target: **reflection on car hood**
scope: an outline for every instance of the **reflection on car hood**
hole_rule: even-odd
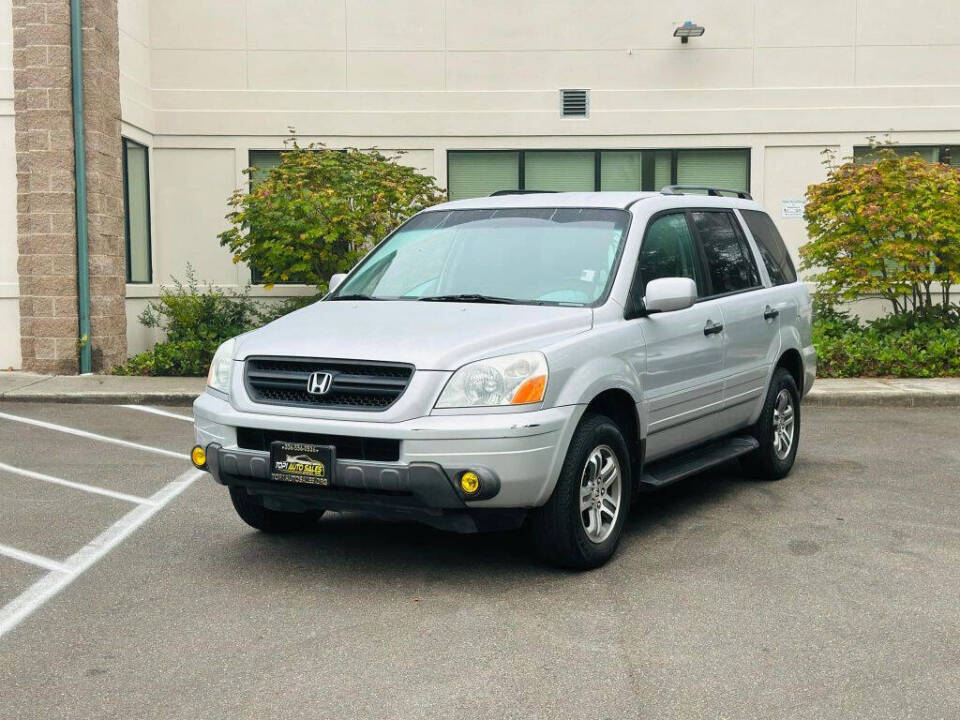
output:
[[[235,358],[240,359],[263,355],[367,360],[409,363],[422,370],[455,370],[466,362],[507,352],[535,349],[550,342],[591,328],[593,313],[590,308],[572,307],[482,304],[457,302],[377,301],[321,301],[279,319],[239,338]]]

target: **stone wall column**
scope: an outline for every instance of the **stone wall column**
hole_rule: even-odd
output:
[[[71,374],[78,372],[78,327],[74,161],[71,81],[69,0],[13,0],[15,120],[17,171],[18,272],[20,289],[21,343],[24,370]],[[94,370],[107,369],[125,358],[125,259],[123,226],[117,13],[116,0],[83,0],[83,31],[90,282],[91,286],[91,341]]]

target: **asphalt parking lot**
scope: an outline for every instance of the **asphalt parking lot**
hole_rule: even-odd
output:
[[[564,717],[617,718],[957,718],[960,699],[960,416],[956,409],[807,408],[795,472],[781,483],[763,484],[737,478],[735,465],[642,498],[615,561],[595,572],[574,574],[543,568],[527,551],[522,533],[463,537],[354,515],[326,515],[314,531],[283,537],[258,535],[235,517],[224,489],[191,470],[186,458],[193,437],[188,408],[165,408],[158,414],[127,407],[0,403],[0,718],[27,718]]]

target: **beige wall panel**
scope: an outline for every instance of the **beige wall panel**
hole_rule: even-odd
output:
[[[784,200],[803,200],[808,185],[823,181],[826,176],[826,171],[822,164],[821,154],[826,146],[766,146],[764,154],[763,204],[779,229],[799,268],[798,248],[807,241],[804,219],[782,218],[781,205]]]
[[[245,53],[241,51],[163,50],[154,50],[152,54],[152,76],[154,88],[198,89],[243,89],[246,83],[246,64]]]
[[[405,151],[398,161],[401,164],[409,166],[426,175],[435,175],[434,164],[434,150],[414,150]],[[385,154],[389,155],[396,151],[383,150]]]
[[[238,49],[244,46],[246,29],[244,3],[239,0],[154,0],[149,3],[150,13],[150,39],[152,47],[160,49]]]
[[[761,47],[780,47],[853,45],[856,31],[856,16],[857,0],[804,0],[800,2],[786,2],[782,0],[756,0],[757,45]]]
[[[351,90],[441,90],[444,86],[444,72],[443,53],[433,52],[348,52],[347,57],[347,87]]]
[[[439,50],[443,48],[444,0],[346,0],[347,47],[351,50]]]
[[[248,87],[252,90],[344,90],[346,81],[346,61],[344,52],[300,51],[270,51],[262,52],[252,51],[247,54],[248,72]]]
[[[960,43],[959,45],[878,47],[862,46],[857,48],[856,72],[858,85],[918,85],[931,84],[956,85],[958,81],[958,67],[960,67]],[[910,116],[909,111],[903,110],[902,114],[905,121],[909,122]],[[931,101],[935,101],[936,97],[931,97]],[[896,129],[901,129],[899,122]]]
[[[860,17],[857,40],[859,44],[893,45],[910,44],[922,45],[933,44],[960,44],[960,3],[955,0],[859,0]]]
[[[18,249],[17,241],[16,200],[17,189],[15,148],[14,141],[14,117],[0,114],[0,286],[14,284],[18,281],[17,267]],[[0,288],[0,297],[3,297],[3,292]]]
[[[659,2],[625,3],[620,0],[602,0],[586,3],[581,0],[483,0],[447,0],[447,43],[450,50],[583,50],[592,49],[671,48],[680,45],[680,41],[672,36],[675,26],[688,18],[708,28],[706,34],[695,41],[699,47],[746,47],[751,45],[753,33],[753,4],[742,0],[688,0],[681,2]]]
[[[12,11],[12,4],[11,0],[0,0],[0,44],[12,44],[13,38]]]
[[[22,364],[19,330],[20,326],[19,299],[15,297],[0,297],[0,370],[15,369],[20,369]]]
[[[127,32],[120,31],[118,40],[120,61],[120,76],[143,88],[148,94],[151,83],[151,54],[149,48]]]
[[[800,48],[758,48],[756,52],[754,80],[756,87],[791,87],[845,86],[854,84],[855,69],[854,65],[855,55],[853,47],[804,47]]]
[[[248,272],[232,263],[230,253],[219,245],[217,234],[226,228],[227,198],[237,185],[235,151],[231,149],[164,149],[155,147],[152,153],[153,168],[151,178],[153,205],[154,280],[158,283],[168,283],[171,276],[183,279],[187,262],[193,266],[199,279],[224,284],[236,284],[241,271],[245,282]]]
[[[12,33],[12,9],[11,0],[0,0],[0,99],[13,99],[12,45],[13,40]]]
[[[294,50],[343,50],[346,46],[345,11],[344,0],[247,0],[247,45],[249,49]]]
[[[164,338],[163,332],[158,329],[145,327],[139,321],[138,317],[146,307],[150,300],[145,298],[127,298],[125,305],[126,313],[127,343],[128,355],[132,356],[148,349]]]
[[[118,0],[118,27],[121,34],[128,34],[145,46],[150,46],[150,0]]]
[[[600,89],[743,87],[752,85],[752,50],[645,50],[632,53],[603,51],[567,52],[448,52],[447,65],[447,85],[450,90],[498,90],[557,89],[565,87]]]

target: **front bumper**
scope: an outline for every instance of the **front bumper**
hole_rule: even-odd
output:
[[[194,403],[196,442],[208,449],[208,465],[218,481],[228,485],[244,485],[260,493],[280,494],[289,497],[300,495],[335,501],[344,509],[369,505],[369,500],[384,508],[415,508],[444,512],[452,511],[527,508],[543,505],[552,493],[569,440],[584,407],[575,405],[521,413],[488,413],[431,415],[394,423],[338,420],[332,412],[320,419],[236,411],[226,399],[205,392]],[[311,488],[268,481],[269,452],[237,447],[237,427],[286,432],[400,440],[400,454],[397,462],[373,462],[338,458],[332,488]],[[461,470],[476,470],[483,480],[479,498],[466,498],[455,484]]]

